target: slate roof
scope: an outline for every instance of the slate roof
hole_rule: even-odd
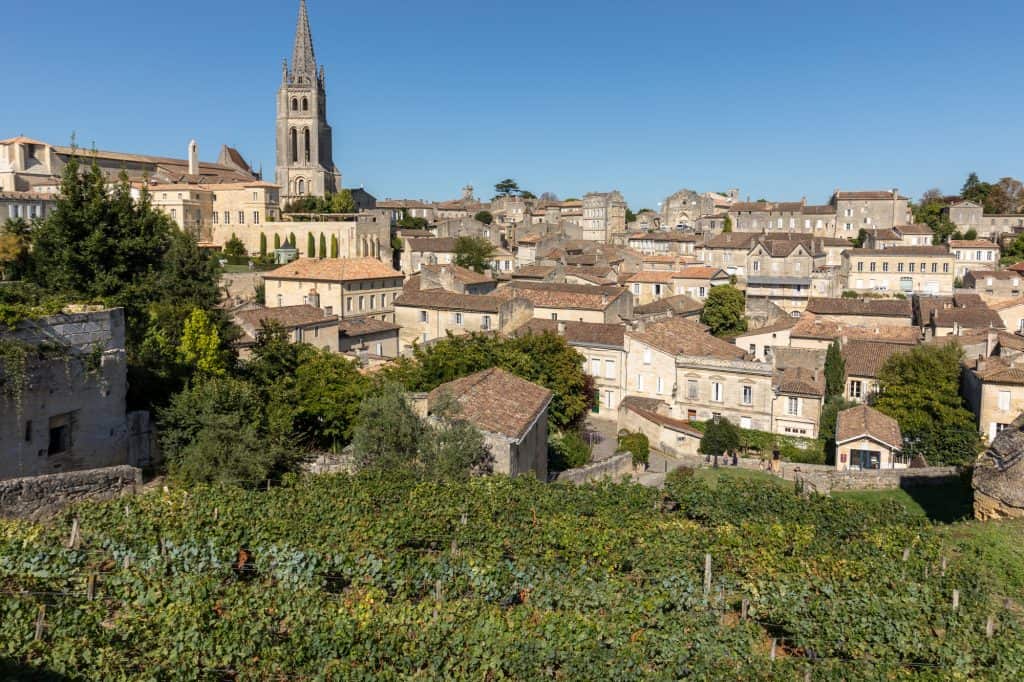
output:
[[[743,360],[746,356],[746,352],[732,344],[710,335],[703,325],[682,317],[673,317],[648,323],[642,331],[636,330],[627,331],[628,336],[652,347],[672,355],[705,356],[730,360]]]
[[[896,449],[902,448],[902,436],[899,425],[896,420],[866,405],[859,405],[840,412],[837,417],[836,434],[836,440],[838,444],[866,435],[884,444]]]
[[[465,419],[483,431],[502,435],[517,441],[522,439],[540,414],[550,403],[552,396],[551,391],[498,368],[492,368],[440,385],[428,394],[428,404],[433,406],[443,393],[447,393],[458,401],[461,407],[458,418]]]
[[[488,313],[498,313],[503,300],[489,295],[460,294],[441,289],[428,289],[416,291],[404,290],[395,300],[394,305],[406,307]]]
[[[841,353],[845,364],[846,376],[877,378],[879,371],[888,359],[893,355],[910,351],[910,346],[892,343],[857,340],[849,340],[843,345]]]
[[[911,320],[913,313],[912,302],[909,300],[891,299],[812,298],[808,299],[806,311],[813,314],[861,316],[906,318]]]
[[[568,321],[562,322],[554,320],[533,318],[511,332],[513,336],[520,336],[531,334],[537,334],[550,333],[563,336],[569,344],[608,346],[606,347],[624,348],[625,325],[620,324],[593,323]],[[560,324],[564,333],[559,334]]]
[[[333,282],[389,278],[404,278],[403,274],[377,259],[365,257],[361,258],[315,259],[302,258],[262,274],[264,279],[303,280],[314,281],[329,281]]]

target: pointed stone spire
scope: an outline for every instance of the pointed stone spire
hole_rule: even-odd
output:
[[[293,79],[298,80],[304,78],[309,82],[313,82],[317,76],[316,63],[305,0],[300,0],[300,5],[295,38],[291,68]]]

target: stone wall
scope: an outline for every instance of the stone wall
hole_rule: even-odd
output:
[[[792,473],[792,479],[800,481],[804,484],[806,489],[825,494],[835,491],[902,489],[941,485],[960,478],[960,470],[956,467],[931,467],[915,469],[903,469],[853,472],[849,471],[837,471],[829,468],[822,472],[816,465],[791,465],[800,468],[799,472]]]
[[[123,494],[133,494],[142,488],[142,472],[139,468],[123,465],[103,468],[4,480],[0,482],[0,517],[36,520],[47,517],[76,502],[87,499],[102,500],[111,499]]]
[[[634,471],[631,452],[617,454],[607,459],[581,467],[557,473],[552,480],[556,482],[574,483],[579,484],[601,480],[605,478],[619,479],[632,475]]]

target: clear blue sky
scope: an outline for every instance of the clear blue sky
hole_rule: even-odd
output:
[[[653,205],[680,187],[714,191],[737,185],[744,196],[823,203],[833,189],[899,188],[915,198],[932,185],[953,193],[971,169],[988,179],[1024,173],[1024,2],[857,2],[692,3],[661,0],[566,2],[421,2],[308,0],[317,60],[327,67],[330,122],[335,133],[335,156],[347,186],[364,186],[378,197],[453,198],[467,182],[488,198],[495,181],[511,176],[536,194],[552,190],[562,197],[618,187],[634,209]],[[273,180],[275,96],[284,56],[290,58],[298,0],[179,0],[171,5],[122,0],[87,3],[72,0],[6,1],[4,9],[5,62],[0,113],[0,138],[20,133],[64,144],[74,130],[82,146],[183,157],[188,139],[197,138],[203,158],[213,160],[223,142],[235,146]]]

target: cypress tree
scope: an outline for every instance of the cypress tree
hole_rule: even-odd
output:
[[[845,387],[845,362],[842,356],[838,339],[832,342],[827,351],[825,363],[826,394],[829,398],[843,395]]]
[[[280,235],[275,233],[274,236],[274,246],[275,250],[279,249],[281,245],[280,236]]]
[[[321,232],[319,239],[319,257],[322,259],[327,257],[327,244],[325,235]]]
[[[261,232],[260,235],[260,256],[267,256],[267,239],[265,233]]]
[[[311,231],[307,235],[307,246],[306,253],[307,257],[312,258],[316,257],[316,248],[315,239]]]
[[[336,235],[332,235],[331,240],[331,250],[330,252],[331,258],[339,258],[339,243]]]

